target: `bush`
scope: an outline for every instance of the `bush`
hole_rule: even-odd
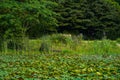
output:
[[[58,43],[69,44],[73,41],[72,40],[71,36],[70,36],[66,34],[53,34],[53,36],[52,34],[50,38],[51,42],[56,43]]]
[[[49,42],[47,41],[43,41],[41,44],[41,45],[39,49],[40,52],[50,52],[51,50],[51,46]]]
[[[54,35],[44,36],[41,38],[41,42],[42,42],[39,49],[40,52],[47,52],[51,51],[56,52],[60,52],[67,48],[69,48],[70,44],[72,43],[72,39],[71,36],[70,36],[66,34],[52,34]]]

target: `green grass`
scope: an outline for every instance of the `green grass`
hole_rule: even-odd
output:
[[[0,54],[0,79],[3,80],[94,80],[119,80],[120,78],[120,55],[118,54],[104,56],[102,55],[83,55],[79,54],[61,53],[54,53],[50,54],[33,54],[25,55],[12,54],[14,55],[8,54],[6,55]]]
[[[105,39],[101,40],[95,40],[91,41],[87,40],[89,41],[81,40],[83,39],[76,36],[71,37],[67,36],[67,37],[61,35],[63,34],[53,34],[55,35],[51,35],[45,36],[39,39],[31,39],[23,40],[21,41],[26,41],[22,43],[25,43],[25,48],[26,46],[25,50],[16,50],[12,49],[14,50],[7,49],[5,46],[5,50],[4,48],[3,53],[15,53],[22,54],[37,53],[41,53],[39,52],[40,48],[45,49],[42,51],[44,51],[45,54],[45,51],[44,50],[50,50],[48,51],[51,53],[55,52],[54,51],[67,52],[71,53],[86,54],[117,54],[115,53],[119,54],[120,52],[120,48],[118,40],[116,41],[109,40]],[[41,46],[41,44],[43,45],[45,46]],[[46,51],[47,53],[49,52],[47,51]]]
[[[49,42],[51,41],[47,42],[46,40],[46,43],[50,43],[50,44],[52,48],[52,49],[57,50],[59,50],[71,52],[73,53],[74,51],[74,53],[85,54],[116,54],[114,53],[120,54],[120,48],[119,43],[115,42],[117,41],[107,40],[96,40],[90,41],[78,40],[80,39],[76,40],[73,39],[70,43],[69,41],[68,44],[63,43],[59,42],[55,43],[57,42],[53,43],[55,42]]]
[[[120,54],[120,48],[119,43],[114,42],[116,41],[106,40],[102,40],[86,41],[83,40],[79,42],[72,42],[68,44],[66,44],[59,42],[56,43],[45,40],[39,39],[33,39],[28,41],[29,44],[27,45],[27,49],[26,51],[22,50],[17,50],[19,51],[13,50],[8,49],[8,50],[4,52],[4,51],[1,53],[6,54],[10,54],[8,53],[13,54],[13,53],[22,54],[34,54],[38,53],[36,54],[40,53],[39,50],[40,46],[42,42],[47,43],[51,44],[50,45],[50,48],[53,50],[60,50],[62,52],[67,53],[71,53],[86,54]],[[50,51],[50,53],[55,53],[52,51]]]

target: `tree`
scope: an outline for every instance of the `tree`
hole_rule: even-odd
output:
[[[114,39],[118,37],[119,37],[120,33],[119,31],[120,29],[120,7],[115,1],[111,0],[79,0],[63,0],[63,2],[62,3],[58,1],[59,7],[54,9],[60,16],[58,18],[59,23],[58,32],[67,32],[76,34],[83,33],[86,38],[89,39],[101,39],[104,35],[108,37],[110,39]],[[113,34],[110,34],[111,33]]]
[[[7,39],[20,38],[24,37],[27,34],[36,33],[34,32],[29,32],[32,31],[36,31],[40,32],[41,30],[43,33],[43,29],[50,31],[54,31],[57,24],[57,20],[53,17],[57,14],[50,9],[50,8],[54,6],[55,4],[49,1],[42,0],[38,1],[40,0],[3,0],[1,1],[0,2],[0,39],[4,39],[5,40]]]

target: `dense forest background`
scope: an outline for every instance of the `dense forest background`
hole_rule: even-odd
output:
[[[85,40],[86,39],[101,39],[105,36],[109,39],[116,39],[120,37],[120,4],[119,6],[120,0],[1,0],[0,3],[0,39],[10,39],[18,37],[28,36],[31,38],[37,38],[42,36],[42,35],[54,33],[66,33],[76,35],[83,34]]]

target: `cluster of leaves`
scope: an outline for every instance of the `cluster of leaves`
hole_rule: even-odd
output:
[[[39,36],[41,31],[44,35],[43,31],[44,32],[45,29],[46,31],[46,29],[51,31],[55,31],[55,29],[54,29],[56,26],[57,21],[54,16],[56,15],[55,12],[52,11],[51,8],[56,5],[56,4],[49,1],[39,0],[21,0],[23,1],[17,0],[4,0],[0,1],[0,37],[1,41],[0,44],[0,48],[2,49],[1,47],[6,46],[3,44],[6,40],[6,43],[8,39],[13,39],[11,40],[17,41],[19,37],[20,40],[27,35],[35,35],[39,34]],[[18,42],[14,42],[19,45],[20,44],[22,44]]]
[[[56,22],[57,22],[55,18],[53,17],[56,15],[50,8],[54,5],[56,4],[53,3],[48,1],[40,0],[41,1],[37,0],[22,0],[24,1],[16,0],[2,0],[4,1],[0,1],[0,23],[1,21],[0,26],[0,37],[5,38],[9,38],[15,36],[13,37],[25,35],[28,30],[28,32],[32,30],[34,31],[35,29],[36,31],[41,30],[44,26],[44,29],[48,28],[49,25],[49,30],[54,30],[55,25],[56,27]]]
[[[86,36],[85,39],[100,39],[104,36],[104,32],[105,32],[107,37],[111,39],[115,39],[119,37],[120,33],[119,34],[120,30],[120,7],[118,3],[117,3],[113,0],[81,0],[56,0],[52,0],[50,1],[55,1],[59,4],[58,8],[55,8],[55,10],[59,15],[60,13],[60,17],[58,17],[59,25],[58,31],[61,32],[67,32],[77,34],[82,33]]]
[[[43,34],[55,32],[67,32],[76,34],[83,33],[86,37],[86,39],[100,39],[104,36],[103,33],[106,33],[106,36],[111,39],[115,39],[115,38],[119,37],[120,33],[119,34],[120,30],[120,6],[118,3],[113,0],[68,0],[21,0],[1,0],[0,3],[0,37],[3,38],[9,38],[19,36],[26,35],[26,33],[31,37],[40,37],[42,33]],[[117,0],[116,0],[116,1],[120,2]]]
[[[77,80],[86,80],[95,79],[104,80],[102,79],[116,80],[120,79],[120,59],[119,61],[120,55],[118,54],[110,55],[106,56],[98,55],[88,55],[70,54],[62,54],[52,53],[50,54],[34,54],[22,55],[8,54],[6,55],[0,54],[0,79],[5,80],[11,80],[9,79],[16,80],[32,80],[32,79],[36,80],[40,79],[57,80],[64,80],[68,79]]]

